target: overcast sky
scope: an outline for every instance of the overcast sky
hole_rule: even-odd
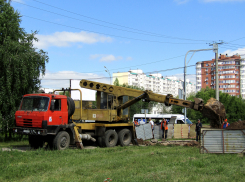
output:
[[[142,69],[144,73],[160,73],[164,76],[177,76],[183,79],[183,70],[185,55],[189,50],[204,49],[212,48],[209,44],[215,42],[225,42],[219,46],[219,53],[226,53],[230,56],[237,53],[244,57],[245,51],[245,26],[243,21],[244,17],[245,0],[163,0],[165,1],[141,0],[72,0],[68,1],[56,0],[12,0],[12,5],[22,16],[21,27],[29,33],[36,30],[38,31],[37,37],[39,41],[34,43],[36,48],[42,49],[48,53],[49,58],[49,62],[46,66],[46,74],[42,79],[42,87],[49,88],[55,88],[68,87],[69,83],[68,79],[90,79],[101,82],[109,83],[110,80],[108,72],[105,72],[105,65],[112,76],[113,72],[125,72],[131,69]],[[189,61],[187,70],[188,78],[193,81],[195,80],[195,62],[209,60],[214,58],[214,51],[206,51],[193,54],[188,54],[187,61]]]

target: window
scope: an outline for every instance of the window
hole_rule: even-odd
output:
[[[54,99],[54,110],[59,111],[61,110],[61,99]]]
[[[49,99],[48,97],[36,96],[29,96],[27,97],[23,97],[19,110],[41,111],[46,111],[48,108],[49,103]]]
[[[208,75],[208,73],[205,74]]]
[[[208,62],[207,64],[206,62],[206,66],[209,66]]]

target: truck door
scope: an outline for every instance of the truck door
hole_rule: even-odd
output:
[[[64,119],[66,118],[63,118],[61,108],[61,99],[53,99],[54,101],[54,110],[51,111],[52,115],[53,116],[49,116],[49,122],[48,120],[49,125],[57,125],[64,124]]]

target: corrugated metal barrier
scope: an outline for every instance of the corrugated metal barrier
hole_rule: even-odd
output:
[[[201,153],[240,153],[245,152],[245,130],[233,130],[215,129],[211,129],[209,130],[202,130],[201,133]]]
[[[152,126],[148,123],[149,124],[145,124],[135,127],[136,133],[137,138],[140,139],[146,140],[148,139],[152,139],[153,137],[151,127]],[[154,138],[157,139],[162,139],[162,131],[160,125],[154,125],[154,131],[153,129]],[[173,137],[173,124],[169,124],[168,127],[168,133],[167,137],[168,139]]]

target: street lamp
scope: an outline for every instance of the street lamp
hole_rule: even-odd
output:
[[[107,70],[104,70],[109,74],[110,78],[110,85],[111,83],[111,75],[109,71],[106,67],[106,66],[103,67]]]
[[[209,49],[202,49],[194,50],[190,50],[186,53],[184,61],[184,86],[183,84],[184,92],[184,100],[186,100],[187,93],[186,88],[186,75],[187,65],[190,61],[192,57],[193,57],[196,52],[203,51],[215,50],[217,53],[218,49],[216,48],[213,48]],[[194,52],[193,53],[190,59],[189,59],[188,63],[186,63],[186,59],[189,52],[190,54],[190,52]],[[218,87],[217,89],[218,82],[218,78],[216,77],[216,98],[218,101],[217,96],[218,94],[217,93]],[[186,106],[184,109],[184,120],[186,124]],[[216,74],[217,76],[218,70],[218,69],[216,70]],[[218,65],[217,61],[216,64]],[[216,67],[218,68],[218,66]]]

